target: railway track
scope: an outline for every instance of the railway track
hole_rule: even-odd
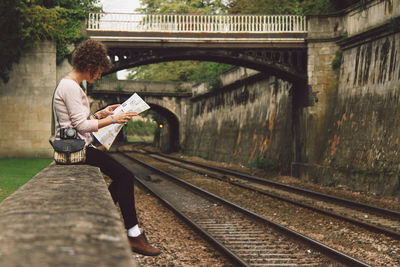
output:
[[[351,266],[369,266],[354,258],[303,235],[234,204],[165,172],[149,165],[127,154],[113,154],[112,156],[128,168],[136,172],[140,166],[148,172],[137,177],[137,181],[159,198],[196,229],[220,250],[229,257],[235,266],[337,266],[344,264]]]
[[[227,181],[232,184],[248,189],[253,190],[265,195],[305,208],[336,218],[347,221],[356,225],[378,233],[382,233],[396,239],[400,239],[400,212],[381,208],[345,199],[279,183],[237,172],[231,170],[214,167],[161,154],[143,150],[142,153],[147,153],[152,157],[157,160],[171,164],[178,165],[182,167],[209,177]]]

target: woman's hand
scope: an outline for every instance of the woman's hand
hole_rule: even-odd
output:
[[[137,113],[135,112],[122,112],[117,114],[109,116],[105,118],[98,120],[98,127],[99,129],[103,127],[107,126],[114,123],[122,124],[128,122],[131,118],[133,116],[137,116]]]
[[[120,124],[128,122],[133,116],[137,116],[137,113],[135,112],[126,112],[122,113],[119,113],[113,116],[114,118],[115,123],[119,123]]]
[[[105,126],[115,123],[117,123],[121,124],[129,121],[133,116],[137,116],[137,113],[132,111],[128,112],[121,112],[117,114],[113,115],[112,116],[113,112],[112,111],[116,109],[120,104],[116,104],[118,105],[113,105],[109,106],[104,109],[99,111],[100,114],[97,116],[103,116],[103,114],[110,114],[105,117],[99,117],[101,118],[98,122],[98,127],[99,129],[104,127]],[[105,112],[104,113],[100,113],[101,112]]]
[[[100,119],[105,118],[113,114],[114,110],[122,104],[115,104],[113,105],[107,106],[107,107],[102,110],[101,110],[97,112],[96,113],[97,117]]]

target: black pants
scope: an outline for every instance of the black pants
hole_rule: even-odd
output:
[[[112,183],[110,184],[109,189],[114,202],[119,204],[124,221],[125,228],[128,229],[138,224],[135,205],[134,192],[134,176],[123,166],[103,151],[91,147],[87,147],[86,158],[86,163],[93,166],[99,167],[103,173],[107,175],[112,179]]]

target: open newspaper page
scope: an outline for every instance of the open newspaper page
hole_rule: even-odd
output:
[[[109,150],[115,139],[118,134],[124,125],[125,124],[112,124],[98,130],[98,131],[93,133],[97,140],[108,150]],[[136,92],[128,99],[124,103],[114,110],[114,115],[122,112],[126,112],[130,111],[137,112],[138,114],[150,108],[150,107]]]

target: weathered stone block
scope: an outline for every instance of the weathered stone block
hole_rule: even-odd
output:
[[[33,130],[41,133],[42,144],[46,144],[50,134],[51,106],[51,102],[52,92],[56,85],[56,51],[55,44],[51,42],[41,42],[39,46],[31,51],[27,51],[21,58],[19,64],[15,64],[10,75],[10,79],[8,83],[0,82],[0,110],[1,114],[8,114],[0,120],[0,140],[4,140],[8,149],[0,153],[0,157],[26,157],[36,153],[31,149],[31,138],[29,130]],[[46,147],[38,148],[40,155],[44,151],[48,151],[47,157],[51,157],[50,151]],[[39,142],[35,141],[35,148]],[[37,73],[40,69],[40,75]],[[10,136],[10,132],[14,133]],[[38,139],[35,135],[34,139]]]
[[[66,266],[134,266],[125,231],[119,215],[108,191],[104,180],[98,168],[85,165],[69,166],[51,165],[38,174],[16,192],[0,203],[0,266],[27,266],[31,267]]]
[[[290,146],[291,132],[289,128],[291,124],[291,98],[289,94],[292,84],[273,77],[264,77],[254,81],[242,81],[241,85],[234,88],[219,91],[193,103],[193,111],[187,132],[185,146],[185,153],[204,157],[210,159],[219,161],[240,163],[245,165],[250,162],[265,159],[276,162],[283,170],[288,168],[290,159]]]

